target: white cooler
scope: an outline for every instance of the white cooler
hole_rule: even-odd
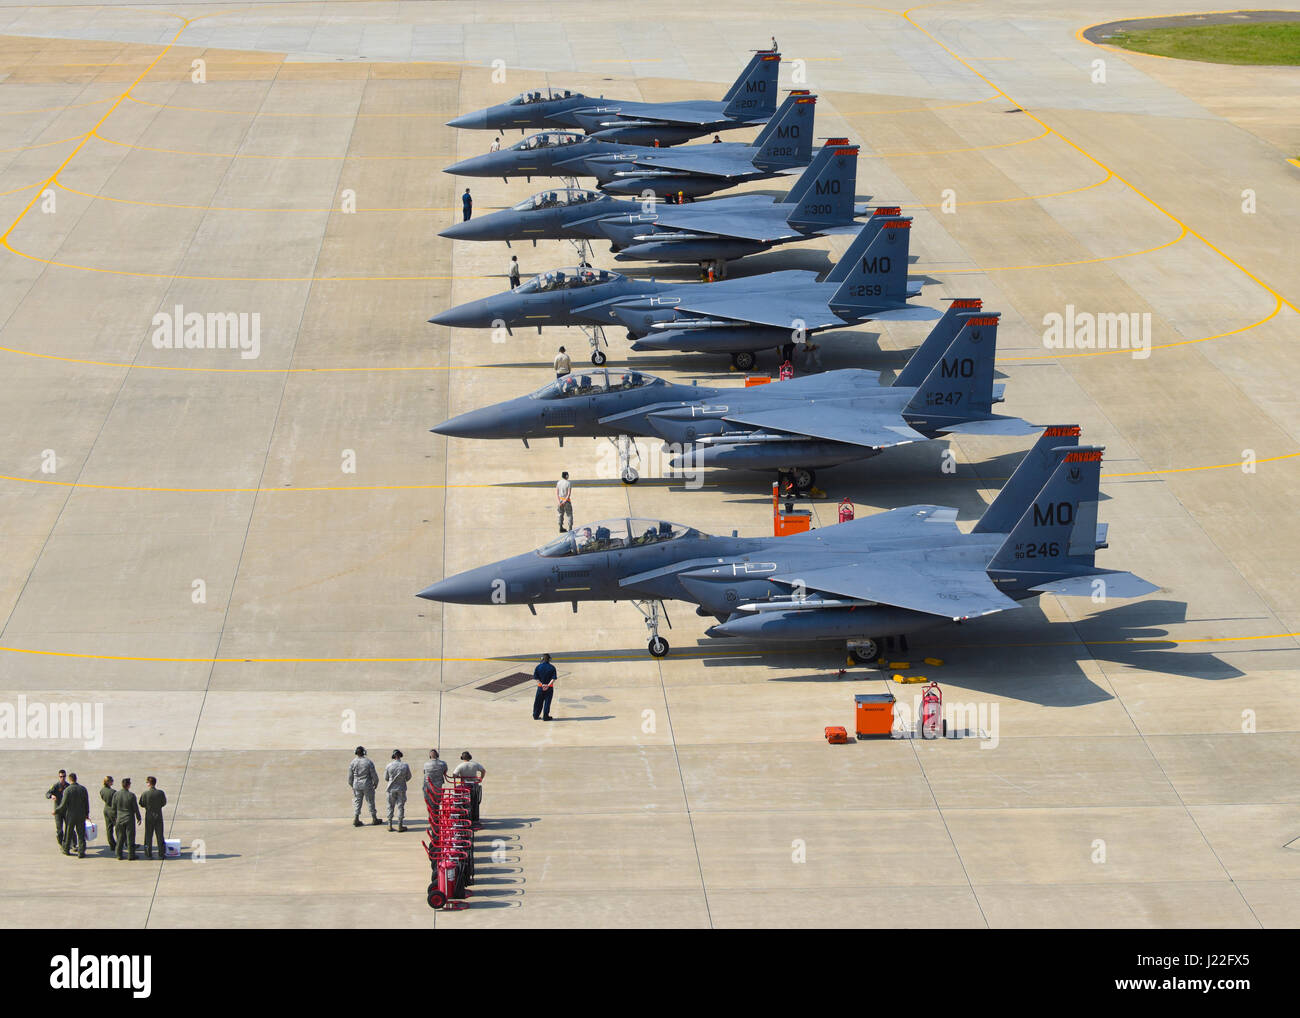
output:
[[[181,855],[181,843],[180,839],[164,839],[164,854],[165,858],[179,858]]]
[[[96,822],[89,820],[84,821],[85,835],[86,842],[94,841],[97,836],[98,828]]]

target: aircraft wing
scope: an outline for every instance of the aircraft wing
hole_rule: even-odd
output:
[[[678,310],[713,318],[722,318],[785,329],[792,328],[795,321],[802,321],[806,330],[815,330],[842,326],[849,323],[831,312],[824,297],[815,293],[775,292],[769,287],[766,292],[749,292],[730,294],[723,290],[716,283],[698,287],[706,293],[684,297],[677,306]],[[771,276],[757,278],[771,280]]]
[[[652,155],[639,155],[634,158],[618,160],[625,169],[656,170],[695,174],[729,179],[754,175],[753,150],[745,145],[743,155],[737,151],[708,151],[712,149],[721,149],[722,145],[705,144],[677,148],[659,149]]]
[[[878,401],[846,399],[834,402],[818,401],[812,404],[801,402],[787,407],[734,412],[724,415],[725,420],[757,428],[878,449],[926,440],[925,436],[911,428],[896,412],[880,408]]]
[[[687,230],[704,234],[767,242],[803,236],[797,231],[792,229],[779,214],[765,216],[758,214],[758,210],[752,207],[743,213],[700,210],[693,213],[693,206],[666,206],[657,210],[656,224],[662,227]]]
[[[798,575],[779,575],[771,578],[773,582],[807,591],[869,601],[959,621],[1019,607],[1019,603],[999,591],[982,568],[966,566],[939,558],[931,559],[918,550],[873,555],[861,562],[841,561],[837,564],[802,570]]]
[[[685,103],[640,103],[630,102],[608,110],[608,116],[602,118],[601,127],[619,127],[631,120],[651,121],[668,125],[680,125],[701,126],[717,123],[727,119],[722,112],[721,104],[715,102],[708,105]],[[597,111],[587,111],[593,118],[599,115]]]

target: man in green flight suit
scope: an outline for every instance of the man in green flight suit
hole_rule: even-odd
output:
[[[111,853],[116,853],[115,822],[115,811],[113,807],[113,801],[116,791],[113,787],[114,778],[110,775],[104,778],[99,794],[103,804],[103,816],[108,846]]]
[[[113,807],[115,815],[116,837],[116,857],[120,860],[127,858],[123,852],[129,848],[129,859],[134,861],[137,857],[136,828],[141,816],[136,795],[130,790],[131,778],[123,778],[122,787],[113,797]]]
[[[144,809],[144,844],[147,859],[153,859],[152,850],[153,840],[157,842],[160,859],[165,858],[164,829],[162,811],[167,802],[165,793],[156,787],[156,777],[148,776],[146,780],[148,788],[139,796],[139,805]]]
[[[65,770],[59,770],[56,782],[45,792],[45,797],[54,801],[56,808],[60,802],[63,792],[68,786]],[[64,822],[62,816],[56,810],[54,814],[56,827],[56,840],[61,846],[65,839]]]
[[[64,790],[61,798],[55,810],[55,814],[62,819],[64,827],[63,855],[71,855],[71,847],[75,844],[78,850],[77,854],[79,858],[85,858],[86,844],[86,836],[85,825],[89,815],[90,802],[87,790],[77,782],[76,772],[69,774],[70,783]]]

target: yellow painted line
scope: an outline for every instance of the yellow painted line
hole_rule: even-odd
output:
[[[67,659],[152,663],[239,664],[376,663],[501,662],[532,660],[535,655],[515,655],[483,657],[416,656],[410,657],[204,657],[117,655],[43,650],[11,646],[0,646],[0,652]],[[994,650],[999,649],[1092,646],[1191,645],[1254,642],[1297,639],[1300,633],[1286,633],[1228,637],[1146,637],[1117,640],[1084,640],[994,644],[963,644],[954,646]],[[684,660],[712,657],[760,657],[765,652],[763,648],[748,646],[716,650],[700,647],[672,651],[675,659]],[[557,654],[556,658],[571,662],[600,662],[639,659],[646,651],[629,651],[623,654]]]
[[[248,212],[255,213],[326,213],[353,214],[344,212],[339,207],[323,208],[279,208],[233,207],[142,201],[88,193],[56,181],[54,185],[65,191],[93,200],[149,207],[168,208],[190,211]],[[377,207],[356,209],[356,213],[429,213],[453,211],[452,207]]]
[[[941,272],[946,275],[970,273],[986,273],[1035,269],[1067,267],[1120,260],[1152,253],[1177,244],[1187,236],[1188,231],[1185,226],[1178,236],[1161,244],[1143,250],[1117,255],[1062,262],[988,268],[946,269],[927,269],[916,267],[917,271],[935,273]]]
[[[1011,142],[954,149],[907,152],[893,152],[877,153],[861,156],[865,158],[886,158],[941,155],[946,154],[953,154],[1009,148],[1039,140],[1053,133],[1050,128],[1045,128],[1043,132],[1035,136]]]
[[[1052,128],[1044,121],[1022,106],[994,82],[912,18],[910,13],[923,8],[915,7],[902,12],[900,16],[955,60],[1018,108],[1026,115],[1098,167],[1111,173],[1123,184],[1157,210],[1185,229],[1210,249],[1294,312],[1300,312],[1297,306],[1275,289],[1197,231],[1078,144]]]
[[[435,119],[447,114],[427,112],[377,113],[319,113],[269,112],[257,110],[244,111],[214,108],[181,106],[144,100],[128,94],[129,101],[142,105],[179,112],[275,118],[422,118]]]
[[[982,99],[935,106],[917,107],[889,110],[846,111],[840,115],[844,116],[856,116],[889,115],[926,112],[967,107],[986,103],[998,97],[997,95],[991,95]]]
[[[49,107],[24,110],[11,110],[0,112],[0,116],[18,116],[49,112],[62,112],[67,110],[83,108],[114,100],[112,96],[92,101],[64,106]]]
[[[1201,343],[1240,334],[1255,328],[1268,322],[1280,313],[1283,303],[1278,296],[1273,310],[1267,315],[1259,320],[1236,329],[1205,337],[1151,345],[1150,350],[1168,349]],[[1123,354],[1132,355],[1132,350],[1120,349],[1096,350],[1065,353],[1045,349],[1043,355],[1008,357],[997,357],[997,363],[1021,361],[1040,361],[1046,359],[1058,359]]]
[[[6,191],[0,192],[0,197],[6,196],[24,191],[34,187],[40,187],[41,183],[37,183],[23,186]]]
[[[1017,197],[998,199],[961,201],[957,203],[958,208],[974,206],[992,205],[1061,197],[1085,192],[1101,186],[1113,178],[1113,174],[1108,173],[1103,178],[1091,184],[1068,190],[1034,195],[1025,195]],[[900,207],[907,209],[924,208],[943,208],[944,202],[929,204],[905,204]]]
[[[1300,169],[1300,158],[1290,158],[1285,160],[1290,164]]]
[[[443,275],[385,276],[321,276],[289,277],[203,276],[172,273],[154,273],[104,268],[61,262],[32,255],[15,247],[6,239],[7,233],[0,240],[0,244],[9,251],[27,260],[58,268],[138,278],[195,280],[202,281],[277,282],[341,283],[348,282],[407,281],[436,281],[493,278],[489,276],[447,276]]]
[[[69,137],[50,142],[7,148],[0,148],[0,152],[20,152],[52,147],[74,141],[80,140],[84,141],[87,136],[83,134]]]
[[[158,154],[169,154],[186,156],[262,160],[318,161],[357,160],[382,161],[409,161],[442,159],[446,157],[440,154],[422,155],[356,155],[352,154],[332,155],[286,155],[274,154],[270,155],[182,150],[175,150],[132,144],[107,137],[96,130],[91,133],[95,139],[121,148]]]
[[[279,487],[182,487],[117,485],[65,481],[0,474],[0,480],[14,483],[67,488],[165,494],[280,494],[436,490],[472,490],[516,486],[512,484],[482,483],[464,483],[454,484],[440,483]],[[1102,478],[1109,479],[1231,469],[1240,469],[1242,461],[1235,462],[1178,468],[1166,468],[1120,473],[1103,473]],[[1255,459],[1256,465],[1300,458],[1300,452]],[[562,588],[575,590],[590,588]]]
[[[1076,40],[1087,45],[1113,52],[1125,53],[1168,60],[1180,59],[1163,55],[1144,52],[1104,43],[1094,43],[1083,34],[1093,28],[1114,22],[1139,21],[1154,18],[1172,18],[1214,14],[1230,14],[1247,13],[1256,9],[1233,9],[1228,10],[1181,12],[1167,14],[1147,15],[1115,18],[1081,27],[1075,33]]]

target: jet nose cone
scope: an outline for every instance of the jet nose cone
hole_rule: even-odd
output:
[[[487,129],[487,118],[485,109],[458,116],[447,122],[446,126],[460,129],[477,130]]]
[[[433,433],[451,437],[466,438],[483,438],[492,437],[494,425],[498,423],[499,414],[491,408],[480,408],[457,416],[445,421],[431,429]]]
[[[489,298],[463,304],[446,310],[431,317],[428,323],[454,328],[483,328],[490,327],[495,318]]]
[[[506,239],[501,233],[502,221],[496,217],[502,213],[490,213],[481,217],[454,223],[439,232],[439,236],[455,240],[493,240]]]
[[[497,157],[505,153],[489,153],[483,155],[473,156],[444,167],[444,172],[454,175],[467,176],[499,176],[504,166],[504,161]]]
[[[453,576],[433,584],[418,592],[417,597],[427,600],[445,603],[473,604],[486,602],[490,592],[490,586],[486,587],[477,575],[477,570]]]

